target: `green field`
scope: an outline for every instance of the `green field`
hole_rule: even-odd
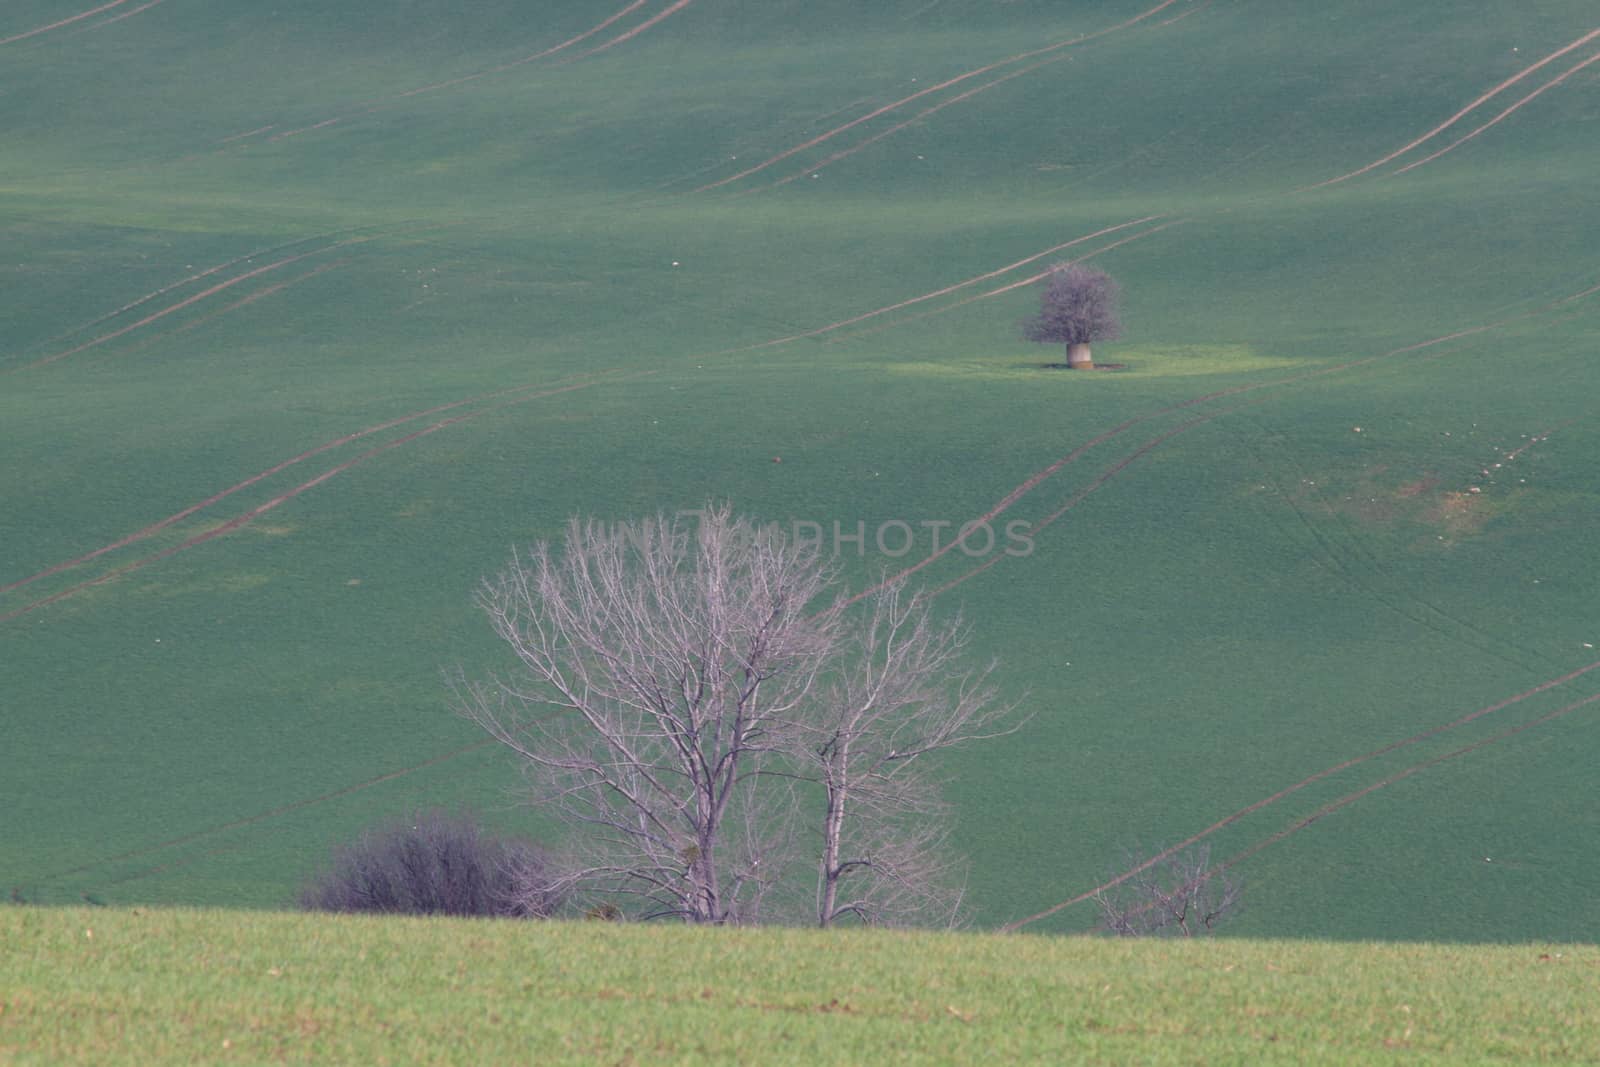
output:
[[[570,513],[624,518],[721,499],[762,520],[867,529],[868,552],[845,546],[853,584],[922,560],[871,549],[880,523],[966,522],[1030,484],[995,520],[1032,523],[1035,552],[1019,559],[944,554],[916,575],[965,613],[1034,719],[1021,734],[956,754],[947,765],[975,921],[997,927],[1079,896],[1113,873],[1124,847],[1205,838],[1248,884],[1237,935],[1458,941],[1593,940],[1600,917],[1600,810],[1591,776],[1600,741],[1600,473],[1600,211],[1600,14],[1587,2],[1216,0],[769,0],[315,3],[305,0],[9,0],[0,19],[0,595],[0,891],[33,902],[283,907],[333,843],[415,805],[474,806],[500,829],[547,832],[511,795],[516,769],[449,709],[442,671],[505,665],[471,595],[517,544],[554,535]],[[1025,280],[1059,259],[1083,254],[1124,284],[1126,337],[1096,352],[1122,369],[1068,374],[1017,333],[1037,299]],[[1029,929],[1083,931],[1095,915],[1072,904]]]
[[[1099,939],[871,931],[714,930],[596,924],[278,915],[236,911],[0,908],[0,934],[13,949],[0,978],[0,1060],[29,1063],[974,1063],[1592,1063],[1600,1018],[1592,992],[1600,956],[1592,946],[1436,946],[1229,940],[1145,943]]]

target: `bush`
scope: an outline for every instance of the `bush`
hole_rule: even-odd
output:
[[[434,811],[420,812],[398,824],[365,833],[356,843],[335,849],[331,867],[302,891],[299,904],[306,910],[511,917],[547,917],[561,904],[546,852],[530,842],[486,836],[471,819]]]

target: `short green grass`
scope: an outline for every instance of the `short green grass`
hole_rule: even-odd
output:
[[[1528,944],[1493,947],[1275,941],[1131,941],[982,934],[716,930],[600,924],[312,916],[234,911],[11,908],[0,908],[0,936],[8,947],[0,975],[0,1058],[9,1063],[250,1063],[485,1064],[512,1063],[1404,1063],[1592,1063],[1600,1025],[1594,990],[1600,954],[1593,946]]]
[[[1555,304],[1600,282],[1593,176],[1600,168],[1600,65],[1584,69],[1427,168],[1307,189],[1379,158],[1596,25],[1592,2],[1189,0],[920,119],[832,164],[845,134],[723,189],[693,190],[949,77],[1139,16],[1156,0],[696,1],[615,49],[577,62],[507,65],[596,25],[622,1],[359,4],[166,0],[112,24],[91,19],[4,45],[0,104],[0,587],[102,548],[237,485],[237,491],[129,546],[0,594],[1,893],[33,901],[283,906],[334,843],[417,804],[470,805],[503,829],[549,830],[507,797],[516,769],[449,712],[441,671],[506,665],[470,599],[476,581],[576,511],[619,518],[722,499],[761,519],[842,525],[967,520],[1099,434],[1142,418],[1021,498],[1005,517],[1043,523],[1029,557],[1005,560],[946,592],[1035,715],[1025,734],[958,753],[947,766],[976,921],[999,926],[1093,888],[1128,845],[1177,841],[1326,768],[1484,709],[1600,659],[1600,569],[1593,566],[1600,296]],[[1594,672],[1309,784],[1210,838],[1248,884],[1239,935],[1591,940],[1600,918],[1599,811],[1587,779],[1600,734],[1596,704],[1536,722],[1598,690]],[[1088,233],[1155,215],[1171,225],[1097,257],[1126,287],[1127,337],[1097,354],[1126,368],[1083,376],[1045,369],[1058,354],[1017,340],[1028,288],[955,307],[937,299],[784,345],[748,349],[935,291]],[[0,10],[0,41],[88,9],[70,0],[16,0]],[[856,129],[868,136],[990,78],[983,74]],[[1575,50],[1495,100],[1500,108],[1589,54]],[[942,586],[978,562],[953,554],[919,575]],[[895,561],[849,549],[851,582]],[[1081,931],[1093,916],[1076,907],[1039,926]],[[184,542],[267,507],[227,536]]]

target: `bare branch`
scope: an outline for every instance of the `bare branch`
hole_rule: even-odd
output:
[[[624,900],[634,915],[716,923],[742,923],[809,914],[824,926],[849,915],[870,922],[951,921],[960,901],[959,881],[945,852],[947,816],[923,756],[1014,729],[991,681],[994,665],[975,670],[964,664],[970,633],[960,620],[936,622],[927,598],[892,584],[873,596],[869,612],[847,613],[834,587],[838,570],[814,543],[787,540],[780,530],[734,517],[726,506],[705,508],[694,527],[664,515],[632,524],[571,520],[563,547],[536,544],[480,589],[479,603],[520,664],[515,676],[455,684],[459,710],[521,759],[533,798],[573,831],[562,887],[609,915]],[[806,811],[819,818],[817,866],[797,862]],[[816,901],[804,887],[807,867],[816,871]]]
[[[1209,844],[1201,844],[1191,849],[1175,853],[1158,863],[1146,866],[1131,878],[1093,897],[1100,908],[1102,928],[1118,936],[1204,936],[1212,933],[1218,924],[1237,911],[1243,890],[1241,884],[1229,876],[1224,868],[1211,866]],[[1127,867],[1138,868],[1144,860],[1131,850],[1126,855]]]

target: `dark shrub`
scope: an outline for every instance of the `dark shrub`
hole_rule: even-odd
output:
[[[300,906],[306,910],[514,917],[546,917],[560,904],[547,854],[533,843],[487,836],[469,819],[428,810],[389,827],[365,833],[356,843],[335,849],[331,868],[301,891]]]

